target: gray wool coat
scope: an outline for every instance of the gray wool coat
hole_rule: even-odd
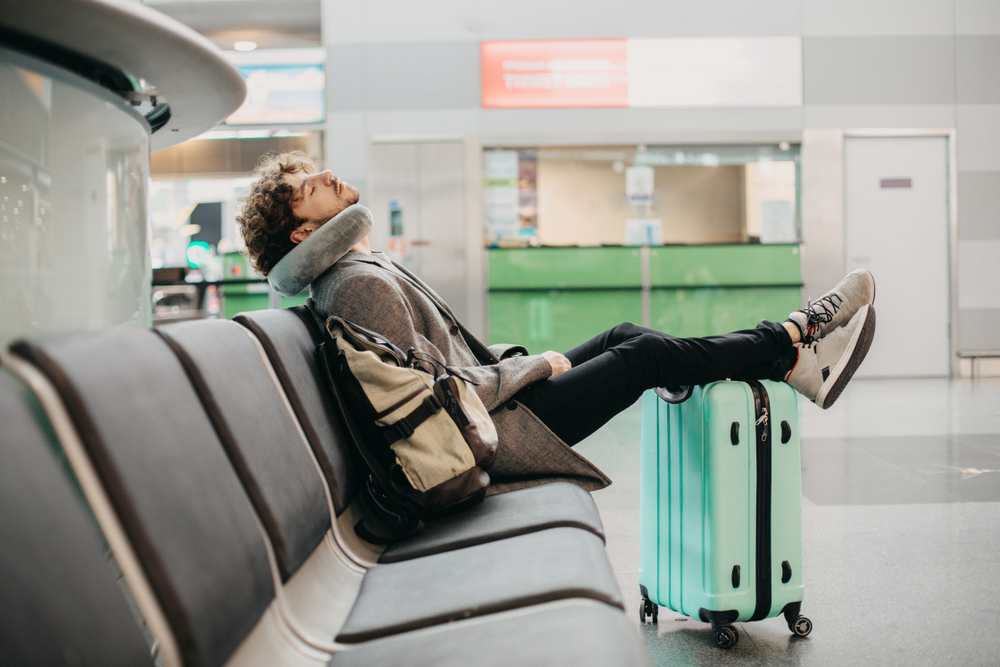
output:
[[[557,437],[539,418],[514,398],[518,391],[550,376],[551,368],[542,355],[504,356],[524,349],[514,345],[485,346],[462,325],[441,298],[417,277],[378,252],[371,254],[353,251],[348,253],[311,284],[307,307],[324,330],[327,318],[333,315],[381,334],[404,351],[413,348],[433,356],[477,384],[474,388],[490,413],[499,435],[499,448],[488,471],[492,479],[488,493],[498,493],[552,481],[570,481],[589,491],[607,486],[612,482],[604,473]]]

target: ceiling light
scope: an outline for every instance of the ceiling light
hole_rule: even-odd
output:
[[[234,49],[238,51],[251,51],[257,48],[257,44],[253,42],[249,41],[242,41],[234,43]]]
[[[237,131],[211,130],[193,138],[193,140],[207,140],[230,139],[238,138]]]

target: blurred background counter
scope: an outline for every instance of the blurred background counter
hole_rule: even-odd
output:
[[[153,325],[209,317],[233,318],[237,313],[267,309],[273,307],[288,308],[304,304],[309,295],[308,289],[293,297],[280,296],[270,290],[267,282],[250,269],[247,257],[239,252],[229,252],[218,257],[222,273],[204,275],[200,270],[184,267],[162,268],[153,269]]]
[[[620,322],[633,322],[678,336],[706,336],[755,326],[760,319],[782,320],[800,305],[801,275],[799,244],[686,246],[519,248],[489,249],[489,296],[488,300],[489,342],[516,342],[526,345],[533,355],[551,349],[563,352]]]

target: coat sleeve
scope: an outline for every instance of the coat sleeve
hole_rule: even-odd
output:
[[[523,346],[515,344],[493,344],[488,348],[497,358],[501,359],[518,356],[528,356],[528,350]]]
[[[380,276],[367,273],[359,273],[342,279],[325,301],[332,307],[325,309],[327,313],[333,314],[383,335],[403,351],[414,349],[444,361],[453,372],[474,384],[474,389],[489,412],[507,403],[517,392],[534,383],[549,378],[552,370],[547,360],[539,355],[510,357],[492,365],[454,366],[429,339],[425,330],[428,323],[418,317],[412,305],[392,282]]]

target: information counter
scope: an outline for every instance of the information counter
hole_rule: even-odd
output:
[[[515,342],[526,345],[533,355],[550,349],[562,352],[621,322],[635,322],[680,337],[712,335],[755,326],[760,319],[784,320],[791,311],[801,307],[801,270],[798,244],[752,245],[725,245],[633,247],[577,247],[489,249],[489,343]]]

